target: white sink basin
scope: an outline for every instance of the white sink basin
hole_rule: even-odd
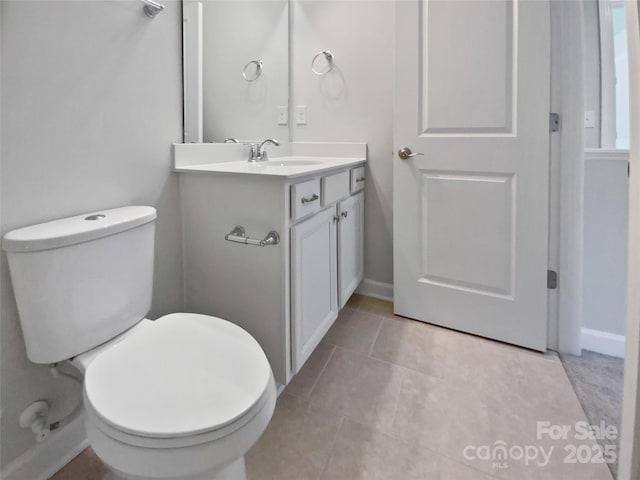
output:
[[[263,163],[261,164],[266,167],[281,167],[304,166],[308,166],[319,165],[323,162],[312,160],[284,159],[278,159],[276,158]]]
[[[287,156],[283,157],[275,157],[267,161],[249,162],[245,159],[226,162],[221,162],[206,164],[196,164],[192,166],[175,167],[177,171],[192,172],[229,173],[272,176],[279,177],[295,177],[313,174],[333,169],[350,167],[364,162],[367,158],[361,157],[314,157]]]

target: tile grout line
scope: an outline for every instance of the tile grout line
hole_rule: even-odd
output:
[[[320,378],[325,371],[333,356],[338,346],[336,345],[328,344],[332,346],[332,349],[327,360],[321,369],[317,377],[314,381],[306,396],[306,400],[310,401],[310,399],[311,395],[317,384]]]
[[[408,441],[393,430],[387,431],[360,419],[352,417],[351,415],[342,413],[342,423],[346,419],[350,420],[403,443],[408,443]],[[423,445],[419,445],[419,448],[429,451],[439,456],[445,457],[449,460],[483,474],[497,480],[505,480],[500,477],[497,477],[495,471],[490,473],[473,466],[464,463],[455,458],[450,456],[444,452],[432,449]],[[443,377],[436,377],[417,370],[413,369],[374,357],[365,356],[374,361],[378,361],[399,369],[403,374],[401,391],[405,381],[404,375],[408,372],[412,372],[419,375],[432,378],[436,380],[445,381]],[[396,398],[394,408],[393,421],[395,424],[401,392]],[[337,349],[349,351],[357,355],[364,355],[362,353],[356,352],[342,346],[336,345],[332,353],[331,358]],[[315,404],[313,401],[309,400],[311,404]]]
[[[357,310],[373,314],[379,316],[388,316],[388,313],[380,313],[371,311],[364,308],[362,308],[362,304],[367,303],[367,302],[371,303],[371,301],[370,300],[366,300],[367,299],[373,299],[373,297],[369,297],[365,295],[360,295],[366,299],[361,299],[356,308]],[[391,315],[396,315],[393,311],[393,302],[383,301],[384,302],[391,304],[392,312],[391,310]]]
[[[340,348],[354,353],[362,355],[366,357],[371,360],[379,362],[404,370],[423,376],[435,379],[436,380],[445,381],[446,379],[442,376],[438,376],[421,371],[414,368],[409,367],[383,359],[374,356],[366,355],[362,353],[339,346],[336,346],[336,348]]]
[[[332,441],[331,447],[324,463],[324,465],[317,478],[317,480],[321,480],[324,476],[328,468],[329,462],[334,453],[337,442],[340,432],[343,427],[346,417],[347,416],[343,414],[340,419],[340,423]]]
[[[399,403],[402,392],[404,388],[406,379],[405,376],[405,371],[401,370],[401,376],[400,387],[397,395],[394,402],[393,412],[391,420],[390,429],[391,431],[395,431],[395,424],[397,416]]]
[[[375,345],[377,341],[382,328],[384,321],[385,323],[385,318],[381,318],[380,322],[371,346],[367,354],[368,358],[375,358],[371,356]]]

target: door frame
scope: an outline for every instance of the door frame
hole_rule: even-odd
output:
[[[551,111],[561,113],[561,126],[559,134],[552,134],[550,146],[550,211],[549,268],[558,271],[558,290],[549,290],[548,348],[564,353],[581,355],[582,285],[583,264],[584,172],[584,134],[582,126],[584,81],[583,74],[584,12],[582,2],[551,2],[552,24]],[[627,304],[626,348],[624,362],[624,379],[622,425],[633,426],[621,430],[618,475],[619,480],[631,480],[640,476],[640,299],[637,294],[640,289],[640,87],[640,23],[640,0],[625,0],[628,30],[632,136],[630,153],[629,240],[627,298],[633,300]]]
[[[549,261],[549,269],[558,272],[558,289],[548,291],[548,332],[547,347],[558,352],[576,355],[581,355],[580,337],[582,318],[584,198],[584,132],[583,128],[584,92],[584,11],[582,2],[551,1],[551,99],[550,112],[560,113],[560,131],[550,134]]]
[[[640,475],[640,299],[637,293],[640,289],[640,109],[640,36],[640,0],[625,0],[629,53],[631,137],[630,152],[629,230],[628,264],[626,347],[624,365],[623,405],[621,421],[622,428],[620,442],[618,476],[619,480],[637,479]]]

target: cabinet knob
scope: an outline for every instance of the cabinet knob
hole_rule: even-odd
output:
[[[336,223],[340,221],[340,217],[338,216],[334,216],[333,219],[334,223]]]
[[[343,218],[347,218],[348,214],[348,211],[344,211],[342,212],[341,213],[341,214]]]

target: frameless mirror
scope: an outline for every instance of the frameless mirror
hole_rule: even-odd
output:
[[[289,81],[289,0],[183,0],[184,113],[185,123],[184,142],[222,142],[228,138],[250,141],[256,141],[272,137],[284,141],[289,140],[288,119]]]

